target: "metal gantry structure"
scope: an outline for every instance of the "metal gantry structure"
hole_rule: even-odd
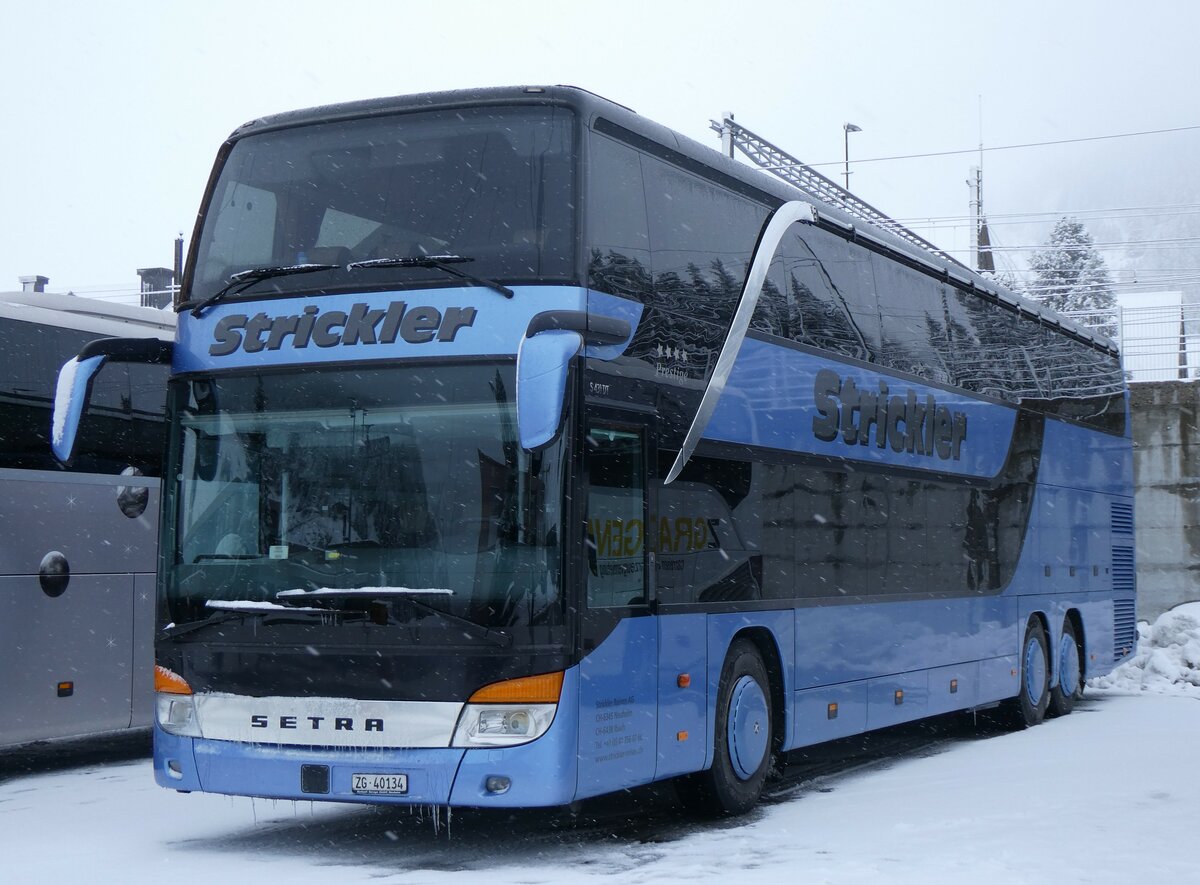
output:
[[[953,266],[965,268],[964,264],[917,234],[786,152],[766,139],[734,121],[732,114],[724,113],[721,122],[710,121],[710,127],[720,135],[723,153],[733,158],[735,149],[742,152],[752,163],[798,188],[804,193],[835,207],[856,218],[866,221]]]

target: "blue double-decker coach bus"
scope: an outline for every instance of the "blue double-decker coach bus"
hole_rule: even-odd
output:
[[[469,90],[344,104],[259,119],[238,129],[222,148],[204,200],[185,274],[174,346],[126,339],[93,342],[63,373],[54,442],[69,458],[91,371],[110,360],[170,363],[169,427],[158,593],[155,777],[168,788],[270,797],[488,807],[553,805],[673,777],[690,806],[735,814],[753,806],[774,763],[787,750],[949,711],[1001,705],[1018,726],[1070,712],[1086,678],[1109,671],[1135,644],[1131,454],[1124,379],[1113,344],[944,260],[580,89],[559,87]]]

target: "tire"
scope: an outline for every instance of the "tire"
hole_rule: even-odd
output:
[[[1082,662],[1084,658],[1073,621],[1068,617],[1064,622],[1056,659],[1056,676],[1050,688],[1047,715],[1054,717],[1067,715],[1071,713],[1077,701],[1082,698],[1083,692]]]
[[[706,815],[736,815],[745,813],[757,804],[773,763],[773,708],[770,682],[766,668],[756,648],[749,640],[739,639],[731,646],[724,663],[718,689],[714,735],[714,758],[711,768],[682,779],[678,785],[681,799],[695,810]]]
[[[1006,724],[1013,729],[1024,729],[1040,724],[1045,717],[1050,697],[1048,640],[1039,621],[1031,620],[1027,626],[1020,653],[1020,690],[1018,696],[1005,704]]]

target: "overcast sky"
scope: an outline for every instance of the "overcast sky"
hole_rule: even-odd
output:
[[[52,290],[99,294],[137,287],[136,267],[171,265],[172,240],[180,230],[189,238],[214,153],[232,128],[261,114],[345,100],[483,85],[566,83],[588,88],[701,141],[717,145],[707,123],[723,111],[802,159],[840,179],[844,121],[863,127],[850,140],[851,160],[967,149],[996,146],[1198,126],[1200,4],[1185,0],[1032,0],[923,2],[888,0],[513,2],[265,2],[141,3],[110,0],[102,4],[5,3],[4,89],[0,89],[0,291],[19,288],[19,275],[45,274]],[[1045,240],[1053,214],[1130,205],[1199,204],[1200,127],[1181,132],[984,154],[985,207],[991,214],[1049,212],[1043,227],[996,226],[1002,246]],[[978,154],[853,165],[852,189],[888,214],[904,219],[964,216],[968,205],[967,175]],[[947,249],[967,248],[966,229],[922,231]]]

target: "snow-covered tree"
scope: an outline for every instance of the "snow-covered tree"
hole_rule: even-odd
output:
[[[1081,222],[1071,217],[1063,217],[1056,223],[1046,247],[1033,253],[1030,264],[1035,276],[1028,294],[1059,312],[1091,313],[1076,319],[1112,337],[1116,332],[1115,321],[1111,312],[1116,303],[1105,262],[1094,246],[1094,240]]]

